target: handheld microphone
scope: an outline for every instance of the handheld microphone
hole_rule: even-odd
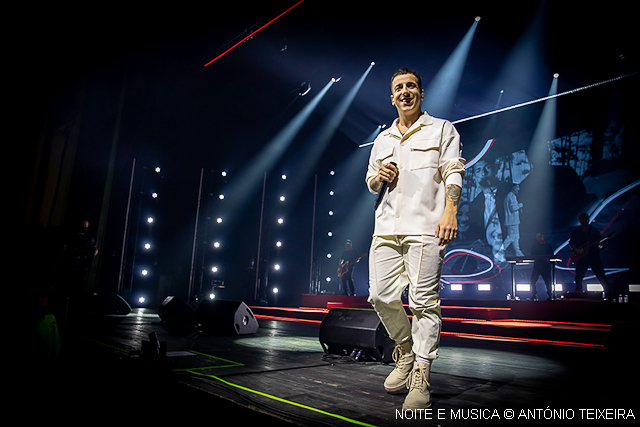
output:
[[[379,189],[375,202],[374,206],[374,210],[378,210],[377,209],[381,202],[384,196],[384,194],[387,190],[389,183],[388,181],[383,181]],[[393,166],[397,166],[398,165],[394,162],[390,162]]]

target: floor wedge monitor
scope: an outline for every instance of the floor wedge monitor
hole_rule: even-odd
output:
[[[197,327],[204,332],[222,335],[243,335],[255,333],[258,329],[259,325],[251,309],[243,301],[227,300],[215,300],[211,299],[202,301],[196,310],[195,316],[196,316]]]
[[[325,317],[320,326],[319,339],[325,353],[345,356],[355,356],[359,355],[365,359],[388,363],[392,362],[392,354],[396,344],[390,339],[386,330],[375,311],[366,309],[354,309],[332,308]]]

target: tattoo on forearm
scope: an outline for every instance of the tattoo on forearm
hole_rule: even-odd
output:
[[[459,202],[461,194],[461,187],[457,185],[453,184],[451,184],[446,187],[446,201],[449,202],[453,203],[453,206],[457,206]]]

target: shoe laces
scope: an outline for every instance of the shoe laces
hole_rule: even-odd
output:
[[[393,351],[392,356],[393,361],[397,363],[398,359],[402,356],[402,352],[400,346],[396,346]]]
[[[420,389],[421,391],[425,391],[429,385],[426,374],[426,368],[416,368],[412,371],[406,386],[411,390],[416,389]]]
[[[398,362],[402,357],[411,353],[411,351],[407,352],[404,352],[402,347],[401,345],[397,345],[394,349],[392,356],[393,361],[397,364]]]

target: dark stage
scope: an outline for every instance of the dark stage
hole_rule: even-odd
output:
[[[220,3],[144,8],[107,4],[95,15],[73,6],[11,12],[30,33],[10,42],[17,121],[8,121],[18,136],[12,146],[9,211],[12,215],[9,266],[19,279],[9,284],[8,341],[9,412],[20,421],[72,424],[221,425],[385,426],[411,424],[448,426],[546,423],[629,424],[640,415],[636,389],[640,275],[636,242],[640,240],[640,148],[638,133],[640,70],[632,2],[613,1],[595,9],[572,2],[533,0],[514,2],[393,3],[378,11],[369,2],[284,1],[253,2],[238,13],[221,13]],[[343,297],[338,266],[349,240],[362,261],[352,265],[356,296],[369,293],[369,255],[376,219],[375,198],[365,180],[375,139],[397,127],[400,110],[390,102],[392,76],[399,67],[410,67],[422,74],[424,101],[420,110],[451,122],[460,136],[465,175],[456,204],[457,238],[446,247],[440,272],[443,326],[440,353],[432,368],[432,410],[418,413],[401,412],[404,395],[387,395],[382,384],[394,364],[368,357],[354,361],[348,344],[327,346],[320,338],[329,321],[375,315],[365,297]],[[260,326],[250,334],[199,331],[190,316],[208,299],[246,301]],[[602,275],[589,273],[580,285],[582,266],[573,265],[571,240],[582,212],[603,237],[597,239],[611,298],[629,303],[600,301]],[[529,301],[533,253],[553,258],[553,292],[563,292],[563,300]],[[169,294],[190,309],[168,320],[163,305]],[[437,166],[435,160],[423,163],[411,160],[401,179]],[[49,298],[56,319],[32,312]],[[77,293],[99,296],[68,304],[60,297]],[[411,150],[436,155],[435,146],[411,143]],[[372,332],[352,325],[351,338]],[[225,323],[209,312],[210,323]],[[535,288],[546,298],[544,283]],[[155,336],[161,347],[150,347]]]
[[[365,298],[305,294],[302,308],[251,307],[260,325],[256,333],[241,335],[199,333],[192,327],[183,327],[162,319],[155,310],[134,309],[128,314],[70,314],[67,325],[62,324],[62,362],[55,374],[44,375],[33,367],[20,372],[37,376],[29,384],[25,401],[38,402],[35,414],[45,420],[54,417],[71,421],[172,422],[257,425],[371,425],[378,426],[410,424],[437,425],[520,424],[537,420],[580,423],[594,420],[629,424],[640,412],[634,388],[639,376],[633,347],[638,323],[638,304],[617,304],[594,301],[482,301],[442,300],[443,328],[440,355],[432,369],[433,408],[424,412],[401,412],[404,395],[389,395],[381,385],[393,365],[324,354],[318,333],[329,306],[338,310],[366,310]],[[161,357],[153,357],[143,344],[154,332],[162,344]],[[33,387],[33,381],[48,381],[41,390]]]

